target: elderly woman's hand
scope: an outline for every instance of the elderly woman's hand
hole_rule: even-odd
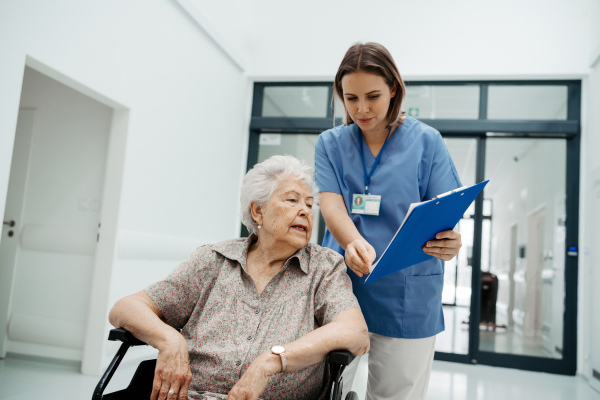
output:
[[[427,242],[423,248],[424,252],[429,255],[434,256],[444,261],[448,261],[454,258],[458,253],[462,245],[460,233],[454,230],[446,230],[448,231],[443,231],[436,234],[436,239]]]
[[[155,372],[151,400],[163,400],[167,399],[172,400],[187,400],[187,394],[192,378],[190,367],[187,343],[181,334],[174,330],[158,349],[159,350]]]
[[[376,253],[373,247],[365,239],[360,238],[354,240],[347,245],[345,252],[345,261],[349,268],[351,268],[360,278],[364,274],[369,274],[369,269],[376,257]]]
[[[281,370],[281,360],[269,351],[262,354],[256,359],[252,363],[228,394],[227,400],[257,400],[264,391],[267,386],[270,377]]]

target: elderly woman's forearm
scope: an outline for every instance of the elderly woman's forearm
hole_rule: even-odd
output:
[[[117,301],[109,313],[109,321],[113,326],[123,328],[128,330],[137,338],[145,342],[155,348],[160,349],[162,345],[173,339],[173,334],[177,333],[173,328],[166,324],[160,311],[145,292],[140,291]]]
[[[313,331],[291,343],[284,345],[286,349],[286,357],[288,365],[287,371],[297,370],[322,361],[331,350],[348,350],[353,354],[358,356],[366,353],[369,349],[369,344],[368,329],[363,316],[359,308],[353,308],[342,313],[330,323]]]
[[[285,355],[287,362],[286,372],[296,371],[324,360],[330,351],[340,349],[349,350],[355,355],[361,355],[367,352],[369,348],[368,330],[362,314],[359,308],[353,308],[343,312],[330,323],[313,331],[291,343],[283,344],[286,350]],[[280,372],[282,367],[280,357],[267,350],[253,362],[229,394],[234,399],[256,398],[252,396],[263,392],[268,382],[269,377]]]

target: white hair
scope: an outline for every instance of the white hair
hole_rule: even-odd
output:
[[[312,177],[312,168],[300,160],[290,155],[274,155],[262,162],[255,165],[245,176],[242,183],[240,200],[241,204],[241,221],[247,228],[250,234],[257,233],[257,229],[258,223],[253,219],[251,211],[251,204],[253,203],[259,207],[264,205],[271,197],[280,182],[289,178],[295,178],[307,185],[316,201],[318,200],[318,189]]]

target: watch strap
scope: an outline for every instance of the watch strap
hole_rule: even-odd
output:
[[[279,354],[281,360],[282,368],[280,372],[282,373],[286,371],[287,365],[287,361],[286,357],[285,352]]]

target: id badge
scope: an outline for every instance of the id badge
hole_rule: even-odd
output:
[[[381,199],[381,195],[359,194],[353,194],[352,204],[352,208],[351,213],[356,214],[373,215],[378,216],[379,214]]]

